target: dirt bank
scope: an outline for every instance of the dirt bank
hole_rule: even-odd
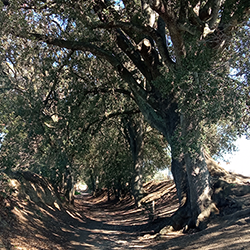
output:
[[[88,194],[76,195],[75,206],[65,207],[59,205],[55,205],[55,198],[51,197],[49,204],[40,200],[28,199],[24,194],[23,199],[17,198],[1,209],[0,232],[0,249],[44,250],[51,249],[66,250],[81,249],[92,250],[115,249],[119,250],[138,249],[171,249],[175,250],[180,249],[199,249],[203,250],[212,249],[250,249],[250,194],[248,193],[234,197],[235,203],[243,205],[239,208],[238,204],[236,207],[228,208],[229,214],[223,213],[219,215],[214,215],[209,222],[207,228],[201,232],[190,231],[189,234],[185,234],[181,231],[162,234],[156,234],[159,229],[178,208],[178,204],[175,193],[175,188],[171,182],[166,182],[162,183],[150,183],[147,187],[149,194],[156,192],[158,198],[155,202],[155,211],[154,220],[149,220],[150,210],[146,210],[144,207],[136,208],[133,201],[127,196],[123,201],[115,202],[107,202],[107,197],[104,193],[96,198]],[[168,189],[168,192],[161,196],[159,191]],[[38,189],[34,186],[28,185],[29,188]]]

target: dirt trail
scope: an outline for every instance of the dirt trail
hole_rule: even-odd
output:
[[[119,250],[138,249],[170,249],[174,250],[181,249],[191,250],[195,249],[199,250],[218,249],[250,249],[250,209],[246,208],[233,214],[221,217],[217,216],[211,221],[206,230],[199,232],[192,233],[187,235],[180,232],[170,233],[164,236],[156,237],[150,233],[153,225],[152,223],[148,224],[148,218],[147,213],[143,213],[141,209],[136,209],[132,203],[123,202],[115,204],[103,202],[99,200],[95,200],[88,196],[83,199],[80,196],[76,202],[76,210],[79,215],[84,216],[84,220],[75,235],[75,239],[72,238],[70,243],[73,249],[89,249],[102,250],[115,249]],[[173,206],[161,207],[161,209],[166,215],[169,211],[169,216],[173,211]],[[249,199],[249,194],[244,198]]]
[[[65,250],[113,250],[143,249],[147,250],[154,249],[158,250],[167,249],[177,250],[180,249],[190,250],[227,249],[250,249],[250,206],[247,206],[242,210],[237,211],[233,214],[222,216],[215,216],[208,225],[208,228],[200,232],[194,232],[187,235],[180,232],[169,233],[163,236],[156,236],[153,232],[159,225],[159,219],[154,222],[149,222],[148,216],[148,212],[141,208],[136,208],[131,200],[128,198],[120,202],[106,202],[107,196],[94,198],[87,194],[77,195],[75,202],[75,207],[58,210],[50,206],[20,203],[17,207],[13,208],[16,217],[14,221],[18,218],[18,224],[14,223],[6,226],[6,230],[1,232],[2,228],[0,226],[0,250],[12,250],[16,249],[27,250],[48,250],[52,249]],[[168,217],[172,215],[178,206],[175,194],[175,188],[161,199],[156,202],[156,216],[159,218]],[[240,198],[250,203],[250,193]]]
[[[138,239],[139,235],[148,233],[147,226],[147,217],[142,214],[142,210],[134,207],[132,203],[128,203],[124,205],[126,203],[106,203],[86,195],[84,196],[79,196],[76,200],[75,214],[79,215],[80,222],[77,233],[75,231],[75,239],[71,238],[72,249],[131,249],[144,248],[146,245]]]

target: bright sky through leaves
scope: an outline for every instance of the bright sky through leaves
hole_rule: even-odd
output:
[[[231,171],[248,176],[250,176],[250,158],[249,160],[250,152],[250,140],[248,140],[243,137],[241,138],[240,138],[236,141],[236,145],[238,149],[239,150],[232,154],[225,154],[225,160],[229,161],[228,162],[220,161],[220,165],[226,169],[226,170]]]

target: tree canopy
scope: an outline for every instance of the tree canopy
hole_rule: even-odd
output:
[[[204,155],[204,148],[216,154],[219,150],[218,146],[211,146],[213,141],[226,148],[230,148],[230,143],[236,136],[249,133],[249,69],[248,44],[250,3],[246,0],[215,0],[127,1],[84,0],[74,1],[23,1],[3,1],[0,22],[2,28],[0,32],[2,44],[0,48],[2,85],[3,101],[7,94],[13,97],[18,108],[13,113],[9,123],[17,124],[20,138],[12,138],[28,147],[36,148],[35,144],[43,145],[43,156],[64,154],[69,162],[87,148],[98,149],[91,146],[89,137],[100,131],[105,121],[118,115],[134,115],[140,111],[149,124],[164,136],[171,149],[171,168],[174,178],[180,203],[180,210],[183,215],[173,226],[177,228],[185,226],[192,227],[199,226],[204,217],[213,206],[210,178]],[[134,162],[135,169],[139,172],[140,153],[135,151],[137,158]],[[142,143],[131,136],[130,149],[136,142],[141,150]],[[18,152],[13,159],[26,156]],[[32,139],[26,144],[26,137]],[[22,122],[16,122],[21,117]],[[135,124],[134,128],[141,127]],[[8,132],[9,139],[12,133]]]

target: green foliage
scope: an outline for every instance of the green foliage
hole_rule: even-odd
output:
[[[171,169],[171,156],[170,149],[168,144],[162,135],[160,134],[154,129],[149,128],[146,134],[145,144],[144,151],[144,170],[145,180],[147,180],[153,176],[156,171],[161,170],[168,168]]]
[[[14,191],[15,190],[11,187],[10,183],[10,179],[8,175],[2,172],[0,172],[0,201],[2,201],[2,199],[5,199],[11,196],[11,195]]]
[[[91,141],[91,145],[89,153],[85,157],[86,165],[83,167],[87,170],[85,172],[86,182],[90,189],[93,189],[93,180],[95,185],[97,181],[96,189],[106,187],[115,187],[118,185],[125,187],[127,182],[129,184],[133,173],[133,169],[132,158],[130,153],[128,144],[119,130],[113,125],[114,121],[110,121],[101,128],[96,135],[92,137]]]

